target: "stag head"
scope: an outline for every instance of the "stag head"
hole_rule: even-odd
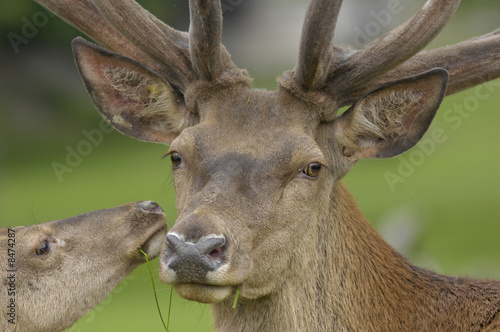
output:
[[[461,66],[452,66],[456,54],[463,52],[470,44],[418,53],[440,32],[457,8],[459,1],[431,0],[409,21],[358,51],[347,50],[333,45],[333,34],[342,1],[311,1],[305,20],[297,65],[279,78],[277,91],[253,89],[247,72],[236,67],[221,42],[222,30],[222,11],[218,0],[190,0],[190,34],[177,31],[164,24],[131,0],[83,2],[78,13],[70,12],[57,2],[48,0],[43,3],[91,36],[108,50],[77,37],[72,45],[80,73],[93,100],[103,117],[120,132],[138,139],[170,145],[169,155],[172,162],[178,218],[168,235],[161,258],[160,277],[166,283],[174,284],[177,292],[187,299],[210,303],[224,301],[240,286],[240,297],[252,299],[267,295],[277,289],[291,276],[302,273],[311,260],[324,219],[336,223],[331,211],[338,182],[360,158],[386,158],[395,156],[414,146],[426,131],[447,91],[448,73],[443,67],[450,70],[449,94],[492,77],[463,78],[476,68],[487,69],[489,61],[464,58]],[[491,44],[499,45],[497,33],[474,39],[476,49],[488,56],[498,56]],[[498,62],[489,66],[491,75],[500,75]],[[95,18],[93,27],[85,23],[84,15]],[[337,115],[339,107],[351,105],[342,115]]]

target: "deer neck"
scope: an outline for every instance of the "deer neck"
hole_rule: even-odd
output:
[[[279,290],[265,297],[254,300],[240,300],[236,309],[231,308],[231,300],[213,306],[216,331],[302,331],[313,330],[317,331],[330,330],[332,326],[337,326],[339,330],[357,326],[356,316],[367,316],[361,312],[353,316],[353,311],[362,311],[374,306],[370,301],[387,301],[397,284],[405,281],[398,278],[392,282],[396,284],[384,287],[383,275],[396,276],[402,273],[394,270],[411,270],[406,261],[385,242],[365,219],[351,196],[340,182],[331,193],[330,203],[314,231],[317,241],[310,249],[314,254],[307,260],[301,261],[293,278],[288,278]]]
[[[475,307],[473,303],[464,303],[460,296],[460,288],[467,287],[477,281],[446,277],[414,267],[388,244],[381,237],[362,215],[353,198],[340,182],[332,192],[330,205],[316,229],[317,242],[312,249],[315,253],[308,261],[304,260],[295,277],[287,279],[280,289],[265,297],[254,300],[240,299],[236,308],[232,309],[232,299],[213,305],[216,331],[379,331],[386,330],[411,331],[420,326],[422,330],[428,330],[430,326],[442,327],[446,315],[446,327],[454,324],[451,312],[461,305],[470,311],[467,306]],[[479,319],[487,319],[488,314],[479,314]],[[498,304],[500,297],[495,294]]]

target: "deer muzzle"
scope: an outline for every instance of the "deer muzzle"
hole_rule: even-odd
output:
[[[226,252],[226,240],[224,236],[212,235],[202,238],[197,243],[188,242],[184,241],[181,236],[174,233],[169,233],[166,238],[166,254],[165,261],[167,268],[174,272],[175,276],[175,283],[196,283],[203,284],[208,282],[207,277],[207,273],[220,269],[224,264],[224,259]]]

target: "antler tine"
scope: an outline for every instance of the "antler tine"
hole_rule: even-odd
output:
[[[418,73],[434,67],[443,67],[449,71],[450,77],[447,90],[447,94],[452,94],[468,88],[491,80],[500,76],[500,29],[479,37],[472,38],[466,41],[454,45],[421,52],[412,58],[400,67],[402,72],[413,72]],[[427,68],[421,68],[424,63]]]
[[[203,79],[211,81],[219,77],[227,67],[235,68],[232,62],[227,55],[224,58],[221,51],[222,47],[222,15],[221,2],[218,0],[189,0],[190,10],[190,27],[189,31],[190,41],[190,51],[193,67],[199,79]]]
[[[428,0],[422,9],[408,21],[392,31],[365,46],[364,48],[354,53],[345,64],[331,70],[329,83],[331,87],[341,93],[365,84],[378,76],[387,72],[404,62],[425,47],[443,29],[458,7],[460,0]],[[340,87],[340,92],[335,86]]]
[[[398,67],[376,79],[349,91],[349,93],[344,96],[342,106],[349,105],[353,103],[363,95],[379,86],[388,82],[418,74],[436,67],[441,67],[447,69],[450,75],[446,94],[449,95],[488,81],[492,79],[500,77],[500,29],[479,37],[475,37],[457,44],[430,50],[422,51]]]
[[[340,54],[336,53],[333,44],[333,40],[334,32],[339,12],[342,4],[342,0],[328,0],[326,1],[311,1],[306,16],[303,27],[299,51],[299,57],[295,72],[297,80],[303,88],[315,90],[323,87],[331,65],[335,65]]]
[[[193,72],[189,55],[189,42],[187,33],[180,32],[163,23],[133,0],[112,1],[108,0],[93,0],[94,4],[107,21],[134,44],[156,61],[162,64],[167,72],[169,82],[183,91],[186,89],[186,85],[194,80]]]
[[[66,1],[60,0],[34,0],[50,10],[67,22],[77,28],[102,46],[112,51],[119,53],[132,59],[141,62],[153,70],[157,71],[161,71],[162,67],[143,52],[132,44],[109,24],[102,16],[93,4],[89,1],[77,1],[72,3],[70,7]]]

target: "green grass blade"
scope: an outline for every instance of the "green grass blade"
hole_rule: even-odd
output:
[[[156,304],[161,321],[166,332],[169,332],[168,328],[168,324],[170,320],[170,310],[172,298],[172,293],[171,291],[170,298],[170,303],[169,308],[167,326],[165,323],[160,310],[159,304],[152,274],[152,272],[148,256],[142,249],[139,249],[140,252],[145,255],[150,275],[155,298]]]
[[[239,295],[240,289],[238,284],[234,300],[232,307],[234,310],[236,307]]]

